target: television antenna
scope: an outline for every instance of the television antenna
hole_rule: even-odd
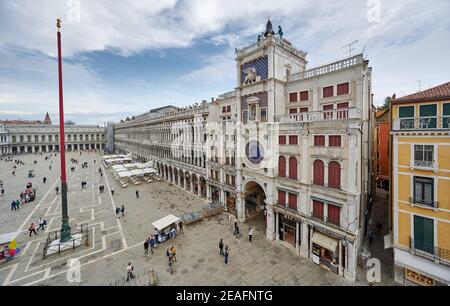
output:
[[[349,56],[350,58],[352,54],[352,50],[353,52],[355,49],[356,48],[352,48],[354,44],[358,43],[359,41],[360,40],[356,40],[342,47],[341,49],[348,48]]]

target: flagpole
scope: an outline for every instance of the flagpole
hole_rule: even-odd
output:
[[[71,230],[69,222],[68,210],[67,203],[67,189],[66,172],[65,149],[64,117],[63,100],[62,68],[61,35],[60,28],[61,30],[61,19],[57,18],[57,29],[58,27],[57,35],[58,57],[58,68],[59,90],[59,101],[60,135],[60,149],[61,171],[61,191],[62,213],[62,223],[60,235],[60,242],[63,243],[71,240]]]

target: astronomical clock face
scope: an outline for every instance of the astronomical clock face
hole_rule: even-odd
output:
[[[246,64],[241,65],[241,84],[246,85],[254,83],[263,80],[267,80],[268,76],[268,56],[264,56],[253,60],[245,63]]]
[[[251,141],[247,143],[246,148],[246,156],[249,160],[251,162],[254,164],[259,164],[264,158],[264,151],[262,145],[257,141]]]

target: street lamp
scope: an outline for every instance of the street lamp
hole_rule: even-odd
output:
[[[61,25],[61,20],[59,17],[57,20],[57,29],[58,27],[57,35],[58,57],[58,68],[59,90],[59,100],[60,134],[60,148],[61,170],[61,186],[62,208],[62,223],[60,235],[60,244],[71,240],[71,229],[69,224],[69,220],[67,202],[67,189],[66,172],[65,149],[64,117],[63,102],[63,95],[62,72],[62,66],[61,43],[61,35],[60,31]]]

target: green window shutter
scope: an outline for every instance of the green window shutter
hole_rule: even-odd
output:
[[[420,117],[429,117],[436,116],[437,114],[437,105],[421,105],[420,108]]]
[[[414,106],[407,106],[405,107],[399,107],[399,117],[402,118],[413,118],[414,116]]]
[[[443,115],[446,116],[450,116],[450,103],[447,103],[443,104]]]
[[[433,219],[423,218],[423,231],[424,229],[423,235],[424,251],[434,254],[434,221]]]
[[[417,246],[419,246],[423,240],[423,226],[424,228],[423,222],[423,218],[418,216],[414,216],[414,237],[416,248],[421,248]]]

